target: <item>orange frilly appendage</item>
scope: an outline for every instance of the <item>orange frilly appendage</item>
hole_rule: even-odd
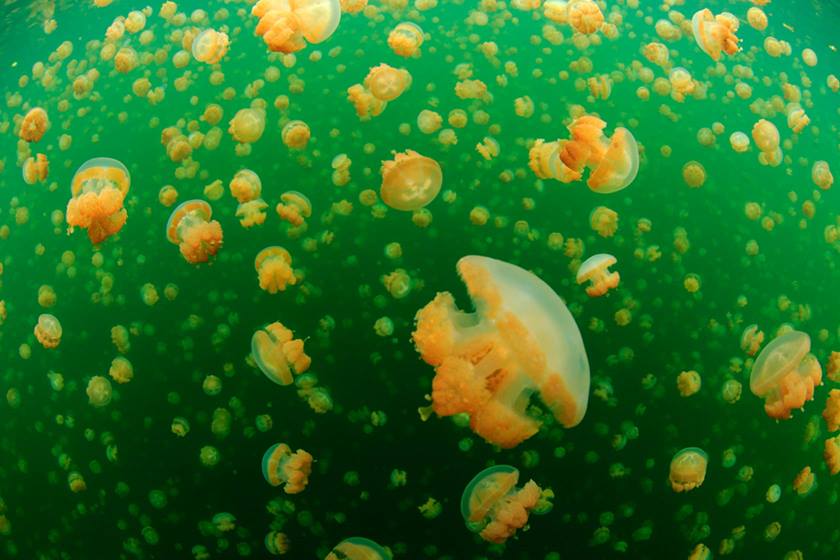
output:
[[[480,536],[487,541],[495,543],[503,543],[527,523],[530,511],[536,506],[540,498],[541,490],[532,479],[522,487],[519,491],[504,498],[504,504],[496,508],[494,519],[480,532]]]
[[[179,245],[180,252],[187,261],[192,264],[207,262],[209,258],[215,255],[221,247],[223,243],[223,234],[221,226],[218,221],[213,220],[209,222],[196,223],[185,229],[181,238]]]
[[[824,451],[823,455],[827,468],[832,476],[838,474],[840,471],[840,435],[826,439],[824,445]]]
[[[282,468],[286,480],[284,490],[287,494],[294,494],[302,492],[308,484],[308,479],[311,472],[311,466],[313,459],[312,454],[300,449],[287,459]]]
[[[836,389],[832,389],[829,393],[824,411],[823,411],[822,415],[826,423],[828,431],[834,432],[840,429],[840,390]]]
[[[97,192],[90,191],[70,199],[67,206],[66,219],[71,231],[75,225],[88,230],[88,235],[92,243],[97,244],[121,230],[127,219],[127,214],[123,206],[124,194],[114,187],[107,187]]]
[[[790,418],[792,410],[802,408],[806,401],[812,400],[815,386],[821,385],[822,372],[819,362],[812,356],[806,356],[798,368],[791,371],[780,380],[777,390],[767,394],[765,402],[765,411],[769,417],[782,420]]]
[[[273,295],[279,291],[284,291],[290,285],[295,285],[297,280],[289,263],[279,256],[266,258],[261,264],[258,270],[258,275],[260,288]]]

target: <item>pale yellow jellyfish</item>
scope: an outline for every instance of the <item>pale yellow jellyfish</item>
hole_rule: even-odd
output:
[[[749,149],[750,143],[749,137],[744,133],[740,131],[736,131],[731,134],[729,139],[731,147],[735,152],[742,153],[746,152]]]
[[[652,42],[647,44],[643,48],[643,54],[647,60],[656,65],[663,67],[668,64],[670,55],[668,48],[664,44],[657,42]]]
[[[37,182],[43,183],[47,178],[49,173],[49,161],[45,154],[39,153],[34,157],[27,158],[22,167],[22,174],[24,182],[31,185]]]
[[[779,146],[780,140],[779,132],[775,125],[765,119],[760,119],[754,126],[752,130],[752,136],[758,148],[762,153],[759,159],[764,164],[777,165],[781,162],[782,154]]]
[[[240,169],[234,176],[229,185],[231,195],[241,204],[259,198],[261,194],[261,181],[258,175],[253,171],[249,169]]]
[[[701,449],[694,447],[689,447],[678,451],[674,456],[670,464],[669,479],[672,489],[676,492],[686,492],[694,489],[702,485],[705,479],[708,460],[707,454]]]
[[[424,109],[418,114],[417,121],[418,130],[425,134],[431,134],[439,130],[442,125],[442,119],[441,115],[434,111]]]
[[[258,330],[253,334],[251,342],[251,354],[259,369],[272,381],[280,385],[290,385],[294,380],[294,376],[305,372],[311,366],[311,359],[304,351],[304,340],[294,338],[293,332],[279,322],[274,322]]]
[[[132,380],[134,373],[132,364],[129,360],[122,356],[118,356],[113,360],[109,369],[109,376],[115,381],[120,384],[125,384]]]
[[[468,414],[472,430],[489,442],[505,448],[513,447],[537,433],[540,422],[528,414],[529,398],[536,393],[560,423],[567,427],[575,426],[582,420],[588,403],[589,383],[589,365],[579,330],[564,303],[550,287],[533,274],[512,264],[482,256],[467,256],[458,261],[457,268],[477,311],[471,314],[458,310],[450,293],[442,292],[416,314],[416,328],[412,335],[415,345],[423,360],[434,367],[436,372],[432,385],[432,408],[440,416]]]
[[[207,202],[200,200],[186,201],[175,208],[169,218],[166,228],[167,239],[172,243],[178,245],[182,255],[187,262],[194,264],[208,261],[210,257],[214,256],[222,246],[223,240],[223,234],[221,226],[217,220],[211,220],[212,210]]]
[[[297,280],[291,267],[292,259],[288,251],[281,247],[277,246],[271,246],[263,249],[257,254],[254,265],[258,275],[259,287],[271,294],[275,294],[279,291],[285,291],[287,286],[296,284]]]
[[[751,27],[759,31],[762,31],[766,29],[768,24],[768,19],[764,11],[757,7],[753,6],[747,10],[747,20]]]
[[[381,169],[382,179],[380,194],[383,202],[388,206],[397,210],[412,211],[422,208],[432,202],[439,193],[443,178],[440,166],[436,161],[411,150],[407,150],[403,153],[395,153],[393,160],[383,161]]]
[[[305,122],[298,120],[292,120],[285,124],[281,132],[281,138],[284,145],[291,149],[300,150],[304,149],[308,144],[311,134],[310,128]]]
[[[263,134],[265,127],[265,110],[258,108],[246,108],[238,111],[230,122],[228,131],[236,142],[243,143],[252,143],[257,141]]]
[[[266,218],[266,210],[269,206],[261,197],[238,205],[235,215],[239,220],[241,225],[247,229],[256,225],[262,225]]]
[[[810,338],[806,333],[792,330],[771,341],[760,353],[753,366],[750,378],[750,390],[757,396],[765,400],[764,408],[769,417],[777,419],[789,419],[793,409],[802,408],[807,400],[813,399],[814,387],[821,384],[822,371],[819,362],[810,352]]]
[[[833,185],[833,175],[831,172],[828,162],[822,160],[818,160],[813,164],[811,172],[812,180],[816,186],[823,190],[828,190]]]
[[[371,68],[363,83],[365,88],[374,96],[380,100],[387,102],[392,101],[397,98],[411,85],[412,79],[411,75],[407,70],[394,68],[384,63],[378,66]]]
[[[86,389],[86,393],[89,399],[89,404],[98,408],[106,406],[110,403],[112,396],[112,389],[110,381],[106,378],[102,376],[93,376],[89,381]]]
[[[687,560],[712,560],[713,555],[710,548],[702,543],[698,543],[692,550]]]
[[[695,83],[690,73],[684,67],[676,67],[671,70],[668,77],[671,87],[671,94],[672,98],[679,102],[684,102],[685,96],[694,92],[695,88]]]
[[[815,475],[811,470],[810,466],[806,466],[796,475],[792,483],[794,491],[800,496],[805,496],[811,493],[816,487],[816,480]]]
[[[797,134],[801,132],[810,123],[810,119],[802,107],[795,103],[791,103],[786,107],[787,119],[787,124],[792,131]]]
[[[194,58],[199,61],[208,64],[217,64],[227,54],[229,46],[229,38],[227,34],[213,29],[205,29],[194,38],[192,42],[192,53]]]
[[[813,50],[809,48],[805,48],[802,52],[802,59],[806,66],[813,67],[818,63],[817,55]]]
[[[340,21],[341,11],[339,0],[259,0],[250,12],[259,19],[254,33],[262,37],[270,51],[292,53],[307,47],[307,43],[317,44],[327,40],[337,29]]]
[[[683,165],[682,173],[685,183],[691,188],[699,188],[704,185],[706,178],[705,168],[698,161],[690,161]]]
[[[26,114],[21,122],[19,132],[19,138],[27,142],[36,142],[40,141],[50,124],[48,116],[45,110],[39,107],[35,107]]]
[[[51,349],[55,348],[60,344],[62,336],[62,327],[58,319],[54,316],[50,314],[41,314],[34,329],[34,333],[38,341],[44,348]]]
[[[323,560],[389,560],[393,557],[377,543],[369,539],[361,537],[351,537],[340,541],[327,555]]]
[[[745,328],[741,335],[740,344],[741,349],[750,356],[754,356],[760,348],[764,340],[764,334],[756,324],[751,324]]]
[[[604,17],[598,5],[593,0],[570,0],[568,7],[568,23],[575,31],[585,34],[592,34],[599,30],[604,22]]]
[[[119,231],[127,221],[127,214],[123,206],[124,199],[130,187],[130,174],[122,163],[110,158],[94,158],[82,164],[73,176],[71,187],[72,197],[67,204],[66,217],[70,232],[76,226],[86,229],[92,243],[97,244]]]
[[[599,163],[594,167],[587,181],[587,186],[596,193],[606,194],[616,192],[625,188],[631,184],[636,177],[639,166],[639,151],[635,139],[629,130],[620,127],[615,130]]]
[[[461,513],[469,530],[478,534],[484,540],[495,544],[503,543],[515,534],[517,530],[525,526],[531,513],[545,513],[550,507],[550,503],[541,503],[543,491],[532,479],[521,487],[517,487],[520,472],[510,465],[497,465],[485,469],[476,475],[465,488],[461,500]]]
[[[288,494],[296,494],[302,492],[308,484],[313,459],[312,455],[301,449],[293,453],[288,445],[281,443],[272,446],[265,451],[262,461],[262,472],[265,479],[273,487],[283,485],[284,491]]]
[[[281,195],[281,202],[277,204],[275,209],[280,219],[288,222],[294,227],[298,227],[304,224],[305,219],[311,216],[312,209],[310,200],[304,194],[297,191],[287,191]]]
[[[692,18],[692,28],[695,40],[702,51],[716,61],[720,60],[721,52],[731,55],[735,54],[740,50],[738,46],[740,39],[735,35],[739,26],[739,21],[732,13],[724,12],[715,16],[707,7],[696,12]]]
[[[599,297],[605,295],[609,290],[617,288],[620,282],[620,274],[616,271],[610,271],[609,267],[615,265],[617,261],[613,255],[605,254],[597,254],[590,257],[582,263],[577,273],[576,280],[578,284],[582,284],[588,281],[592,283],[586,287],[586,293],[591,297]]]
[[[387,40],[387,44],[395,54],[404,57],[410,57],[419,55],[420,49],[424,41],[424,34],[421,28],[416,24],[412,22],[400,22],[389,34]]]
[[[680,373],[677,378],[677,387],[679,392],[682,397],[687,397],[695,394],[700,390],[702,383],[701,377],[697,371],[693,370],[688,370]]]
[[[602,237],[607,238],[614,236],[618,228],[618,214],[613,210],[604,206],[599,206],[594,209],[590,215],[590,227]]]

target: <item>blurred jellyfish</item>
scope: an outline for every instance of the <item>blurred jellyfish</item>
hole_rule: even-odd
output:
[[[730,13],[724,12],[716,16],[708,9],[704,8],[694,14],[691,21],[694,37],[700,49],[715,61],[719,60],[722,52],[732,56],[740,50],[738,46],[740,39],[735,35],[739,26],[739,19]]]
[[[93,376],[90,380],[87,386],[86,393],[89,399],[89,404],[97,408],[106,406],[110,403],[112,396],[112,389],[110,381],[106,378],[101,376]]]
[[[265,479],[271,486],[277,486],[284,485],[284,491],[288,494],[294,494],[302,492],[307,485],[313,459],[312,455],[302,449],[292,452],[289,446],[282,443],[271,445],[265,453],[262,460],[262,472]]]
[[[429,204],[439,193],[443,178],[440,166],[436,161],[411,150],[404,153],[396,153],[393,160],[383,161],[381,170],[382,178],[380,193],[383,202],[390,207],[398,210],[409,211],[417,210]]]
[[[816,186],[823,190],[828,190],[833,185],[833,176],[830,170],[829,164],[825,161],[819,160],[813,164],[811,172],[812,180]]]
[[[192,53],[194,58],[199,61],[208,64],[217,64],[227,53],[229,46],[229,38],[227,34],[213,29],[205,29],[194,38],[192,44]]]
[[[754,356],[760,348],[764,340],[764,334],[756,324],[751,324],[745,328],[741,335],[740,344],[741,349],[750,356]]]
[[[62,335],[62,327],[58,319],[54,316],[50,314],[41,314],[34,329],[34,333],[39,343],[46,349],[54,349],[60,344]]]
[[[222,246],[223,238],[222,228],[217,220],[209,220],[212,216],[212,210],[208,203],[201,200],[189,200],[177,206],[170,216],[166,227],[167,239],[172,243],[178,245],[182,255],[187,262],[194,264],[208,261],[210,257],[214,256]]]
[[[823,455],[827,468],[832,476],[837,475],[840,471],[840,435],[826,439],[824,443],[824,450]]]
[[[26,114],[21,122],[19,132],[19,138],[27,142],[36,142],[40,141],[50,124],[46,111],[39,107],[35,107]]]
[[[281,132],[281,138],[284,145],[291,149],[300,150],[305,148],[309,141],[311,133],[309,126],[305,122],[298,120],[292,120],[285,124]]]
[[[816,480],[815,475],[809,466],[806,466],[796,475],[792,483],[794,491],[800,496],[806,496],[812,492],[816,487]]]
[[[805,402],[813,398],[814,387],[821,384],[822,371],[819,362],[810,352],[810,337],[805,333],[793,330],[772,340],[760,353],[753,366],[750,378],[750,390],[757,396],[765,400],[764,408],[769,417],[777,419],[789,419],[793,409],[802,408]]]
[[[317,44],[327,40],[335,31],[339,24],[342,9],[338,0],[259,0],[251,10],[251,14],[259,18],[255,31],[257,35],[262,37],[269,49],[276,52],[293,53],[306,47],[307,42]]]
[[[294,381],[293,376],[305,372],[311,364],[311,358],[305,354],[303,340],[293,338],[293,332],[278,322],[274,322],[255,332],[252,337],[251,344],[252,355],[259,369],[272,381],[280,385],[289,385]]]
[[[133,367],[130,361],[122,356],[117,356],[112,362],[109,371],[109,376],[119,384],[123,384],[127,383],[133,379]]]
[[[692,490],[702,485],[705,479],[708,460],[707,454],[701,449],[694,447],[689,447],[678,451],[674,456],[670,464],[669,480],[672,488],[675,492],[684,492]]]
[[[292,258],[288,251],[281,247],[277,246],[269,246],[260,251],[256,257],[254,265],[258,275],[259,287],[271,294],[275,294],[279,291],[285,291],[287,286],[296,284],[297,280],[291,267]]]
[[[125,166],[118,161],[110,158],[94,158],[81,165],[73,176],[71,187],[72,196],[67,205],[66,219],[71,233],[76,226],[86,229],[92,243],[97,244],[119,231],[125,224],[128,215],[122,205],[130,186],[130,175]]]
[[[586,293],[591,297],[599,297],[604,295],[610,290],[618,287],[620,280],[620,274],[615,271],[610,271],[609,267],[615,265],[617,261],[614,256],[607,254],[597,254],[590,257],[582,263],[577,273],[576,280],[578,284],[582,284],[588,281],[591,283],[586,288]]]
[[[419,50],[424,41],[424,35],[422,29],[416,24],[412,22],[400,22],[389,34],[387,40],[387,44],[395,54],[404,57],[419,56]]]
[[[269,206],[263,199],[259,198],[239,204],[236,211],[235,215],[239,220],[241,225],[247,229],[255,225],[262,225],[266,218],[266,210]]]
[[[286,534],[278,531],[272,531],[265,535],[264,543],[267,551],[272,555],[278,556],[285,555],[289,549],[289,540]]]

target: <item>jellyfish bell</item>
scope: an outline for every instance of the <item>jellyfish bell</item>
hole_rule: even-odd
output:
[[[277,204],[275,209],[279,217],[283,220],[288,222],[294,227],[298,227],[304,224],[305,219],[311,216],[312,208],[310,200],[304,194],[297,191],[285,191],[281,196],[281,202]]]
[[[587,294],[591,297],[597,297],[605,295],[610,289],[614,289],[618,287],[620,280],[620,274],[614,271],[610,271],[609,267],[615,265],[617,261],[613,255],[607,254],[597,254],[590,257],[580,265],[576,277],[577,284],[582,284],[588,281],[592,283],[586,289]]]
[[[792,330],[775,338],[762,349],[754,363],[750,377],[750,388],[753,394],[765,400],[765,411],[769,417],[777,419],[789,419],[793,409],[802,408],[807,400],[812,400],[815,386],[821,384],[822,372],[820,364],[810,352],[810,337],[804,332]]]
[[[728,12],[724,12],[716,16],[707,8],[703,8],[694,14],[691,21],[694,37],[701,50],[715,61],[719,61],[722,51],[731,56],[739,51],[738,43],[740,40],[735,34],[740,26],[737,18]]]
[[[294,339],[292,331],[279,322],[274,322],[254,332],[251,341],[251,354],[256,364],[266,377],[275,383],[281,385],[290,385],[294,380],[294,376],[303,373],[308,370],[312,359],[304,353],[304,341],[299,339]]]
[[[598,193],[605,194],[616,192],[625,188],[631,184],[637,176],[639,165],[639,150],[635,139],[630,131],[624,128],[617,127],[610,140],[609,146],[600,162],[590,175],[587,184],[591,190]]]
[[[361,537],[350,537],[343,540],[334,547],[323,560],[390,560],[391,556],[388,552],[377,543],[369,539]]]
[[[207,261],[218,252],[222,245],[223,235],[219,221],[211,220],[212,210],[209,204],[202,200],[194,199],[182,203],[174,209],[169,218],[166,227],[166,237],[172,243],[178,245],[181,253],[187,262],[194,264]]]
[[[670,464],[669,479],[672,489],[676,492],[684,492],[692,490],[702,485],[705,479],[708,460],[707,454],[701,449],[694,447],[689,447],[678,451],[674,456]]]
[[[408,211],[420,210],[434,200],[441,188],[443,178],[440,166],[436,161],[411,150],[402,153],[396,153],[393,160],[383,161],[381,170],[382,178],[380,193],[383,202],[388,206],[397,210]]]

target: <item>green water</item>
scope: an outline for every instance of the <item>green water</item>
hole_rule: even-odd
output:
[[[823,441],[831,435],[820,415],[833,384],[825,371],[831,351],[840,351],[839,242],[825,239],[827,226],[839,226],[837,189],[817,190],[810,175],[817,159],[840,171],[837,95],[825,81],[840,70],[835,44],[840,5],[777,0],[764,8],[770,23],[762,33],[747,25],[745,2],[690,2],[670,8],[688,18],[702,6],[738,15],[742,52],[715,64],[688,35],[669,43],[657,37],[653,24],[669,12],[654,2],[610,2],[601,9],[616,25],[619,37],[576,47],[570,26],[550,23],[539,10],[443,1],[425,12],[371,1],[379,13],[344,15],[334,36],[283,61],[266,50],[247,2],[179,3],[178,12],[208,11],[208,20],[172,26],[152,4],[145,28],[155,34],[146,46],[129,33],[115,43],[138,52],[140,65],[125,75],[99,56],[105,31],[114,20],[146,5],[120,0],[103,9],[86,2],[6,2],[0,23],[0,236],[0,297],[7,309],[0,342],[0,530],[0,558],[268,558],[263,539],[272,530],[288,535],[288,558],[323,559],[335,544],[351,535],[372,538],[398,559],[687,558],[699,543],[735,558],[840,558],[838,485],[823,461]],[[491,446],[459,419],[419,416],[436,374],[413,347],[414,315],[439,292],[451,291],[461,309],[473,309],[454,264],[469,254],[487,255],[528,269],[548,283],[569,306],[583,338],[593,379],[585,418],[568,430],[544,412],[540,432],[510,450]],[[641,150],[639,175],[627,189],[610,195],[593,193],[583,182],[539,180],[527,165],[532,140],[565,138],[576,106],[634,134]],[[751,358],[740,348],[741,332],[754,322],[770,341],[782,327],[806,332],[824,373],[813,400],[782,422],[769,418],[749,388]],[[510,465],[556,495],[552,512],[536,516],[503,545],[491,545],[467,530],[460,509],[461,493],[476,473],[493,464]],[[126,225],[96,247],[80,227],[69,236],[64,219],[75,169],[95,156],[119,159],[131,173]],[[443,193],[426,207],[433,221],[418,228],[410,213],[361,203],[360,192],[381,186],[380,163],[408,148],[436,160],[443,170]],[[273,385],[249,360],[253,331],[278,320],[304,341],[312,372],[332,399],[332,410],[316,414],[293,386]],[[224,245],[208,264],[189,265],[164,233],[171,212],[157,197],[164,184],[177,188],[178,202],[205,197],[204,186],[220,179],[226,192],[210,205],[224,232]],[[410,71],[412,86],[377,117],[360,122],[345,92],[381,62]],[[211,125],[199,119],[210,102],[223,107],[219,148],[194,148],[195,177],[179,179],[160,137],[165,127],[209,132]],[[310,452],[315,460],[306,490],[293,496],[269,485],[260,473],[263,452],[277,442]],[[639,64],[659,78],[669,74],[643,57],[640,48],[653,40],[668,44],[672,65],[685,67],[707,92],[679,103],[639,78]],[[248,155],[237,156],[227,121],[254,101],[245,90],[271,66],[281,73],[257,93],[267,106],[265,131]],[[16,120],[38,105],[48,112],[52,127],[29,148],[50,158],[47,181],[30,185],[22,181]],[[179,70],[171,60],[181,46],[172,32],[193,28],[227,29],[231,49],[216,67],[193,60]],[[110,339],[115,325],[129,328],[133,380],[113,386],[112,402],[98,409],[85,392],[91,376],[105,376],[119,351]],[[259,288],[253,262],[261,248],[278,244],[290,251],[299,282],[274,296]],[[263,226],[241,227],[228,184],[241,167],[258,173],[268,210]],[[574,277],[581,260],[598,252],[615,255],[622,284],[602,298],[589,298]],[[749,131],[763,117],[779,129],[785,160],[777,167],[760,165],[754,141],[746,154],[732,151],[729,134]],[[709,457],[705,482],[692,492],[674,493],[669,484],[669,464],[676,450],[699,446]],[[417,129],[417,114],[426,108],[446,117],[461,108],[470,118],[451,147]],[[273,210],[282,192],[302,191],[313,204],[306,231],[296,238]],[[784,81],[797,86],[811,125],[794,135],[782,107],[762,113],[754,102],[783,96]],[[400,58],[386,46],[387,35],[400,21],[414,21],[427,33],[418,58]],[[455,95],[455,67],[466,62],[492,97],[464,101]],[[64,327],[60,346],[48,351],[32,332],[42,313],[53,313]],[[300,152],[282,145],[280,129],[291,118],[307,122],[313,136]],[[590,225],[590,213],[601,205],[619,214],[616,235],[602,238]],[[594,99],[574,82],[607,73],[614,81],[609,99]],[[381,277],[402,268],[413,278],[407,297],[392,298]],[[708,176],[702,188],[690,189],[681,178],[684,163],[701,162]],[[692,396],[680,397],[676,376],[689,369],[702,375],[702,388]],[[86,98],[73,97],[72,80],[92,67],[100,74]],[[340,153],[352,159],[348,185],[333,185],[331,161]],[[134,81],[143,78],[166,93],[155,105],[131,92]],[[818,485],[807,497],[793,491],[793,478],[809,465]],[[767,35],[790,42],[792,54],[771,58],[762,46]],[[578,256],[549,245],[551,232],[583,242]],[[487,162],[473,148],[488,135],[499,141],[500,155]],[[212,416],[221,407],[232,413],[229,435],[211,432]],[[730,378],[743,384],[739,401],[725,403],[720,390]],[[535,103],[532,117],[516,116],[513,100],[527,95]],[[211,521],[220,511],[235,515],[235,530],[222,532]],[[724,125],[711,147],[697,142],[698,129]],[[745,217],[748,202],[756,202],[775,227]],[[209,468],[198,457],[204,446],[217,448],[221,461]],[[213,397],[201,388],[208,374],[220,377],[223,389]],[[39,289],[47,284],[58,297],[50,308],[39,305]],[[544,25],[553,25],[566,39],[558,46],[542,37]],[[417,509],[431,497],[443,506],[431,520]],[[187,418],[191,431],[179,438],[170,429],[174,417]],[[393,320],[393,334],[379,337],[373,326],[383,316]],[[487,225],[473,225],[469,213],[479,205],[490,213]],[[161,297],[151,306],[140,297],[143,285],[152,284]],[[33,75],[39,60],[55,78],[49,87]],[[82,475],[87,489],[73,493],[67,481],[71,471]],[[477,46],[491,40],[499,46],[496,65]],[[685,230],[691,247],[681,253],[675,244],[676,228]],[[812,48],[820,60],[814,68],[803,65],[802,49]],[[700,277],[700,290],[689,294],[683,283],[689,273]],[[780,501],[769,504],[764,495],[773,483],[782,488]],[[733,94],[739,80],[754,88],[746,101]],[[764,530],[772,521],[782,524],[778,538],[768,542]],[[593,70],[577,73],[569,65],[586,55]],[[68,58],[49,57],[66,40],[74,46]],[[346,217],[330,209],[342,199],[354,206]],[[52,388],[47,372],[63,374],[63,390]],[[469,23],[472,10],[485,11],[488,24]],[[257,416],[271,415],[271,429],[257,430]],[[752,69],[753,77],[734,78],[737,64]],[[187,71],[192,84],[183,92],[174,85]],[[396,260],[384,252],[395,241],[403,250]],[[393,471],[406,471],[405,485],[391,483]],[[624,327],[614,319],[619,310],[632,316]],[[220,86],[209,82],[214,69],[225,74]],[[50,35],[43,30],[49,16],[59,24]],[[276,109],[275,99],[285,94],[289,108]],[[662,253],[656,261],[644,253],[653,245]],[[162,63],[142,57],[163,49]],[[73,137],[68,149],[58,146],[63,133]],[[650,88],[649,101],[636,96],[640,86]],[[169,284],[177,286],[177,298],[164,297]],[[640,219],[650,220],[650,232],[639,232]]]

